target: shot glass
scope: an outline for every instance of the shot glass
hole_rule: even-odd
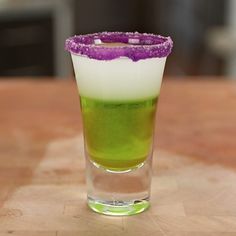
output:
[[[173,43],[170,37],[143,33],[104,32],[100,33],[74,36],[66,40],[65,47],[71,54],[79,93],[83,125],[84,144],[86,164],[87,198],[88,206],[96,212],[108,215],[132,215],[142,212],[150,206],[150,190],[152,171],[152,160],[155,117],[157,105],[166,59],[171,52]]]

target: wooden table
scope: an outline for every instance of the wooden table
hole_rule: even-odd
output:
[[[128,217],[111,217],[99,215],[90,211],[85,204],[86,195],[84,171],[83,144],[79,103],[75,83],[71,81],[41,80],[0,80],[0,87],[0,236],[11,235],[31,236],[40,235],[47,236],[112,235],[123,235],[200,236],[236,236],[236,82],[213,78],[187,78],[185,79],[165,79],[159,104],[157,123],[157,142],[154,154],[152,197],[152,207],[147,211],[139,215]]]

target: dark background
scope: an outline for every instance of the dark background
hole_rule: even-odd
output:
[[[134,31],[155,33],[173,37],[174,45],[173,54],[169,57],[165,73],[169,75],[179,76],[184,75],[232,75],[232,64],[228,59],[228,54],[224,54],[224,47],[227,42],[223,43],[221,51],[219,53],[217,43],[224,36],[221,32],[229,28],[230,1],[224,0],[121,0],[117,1],[111,0],[58,0],[54,1],[34,0],[6,0],[0,3],[0,76],[52,76],[65,77],[71,75],[73,72],[67,52],[64,52],[63,44],[66,37],[76,34],[80,34],[91,33],[101,31]],[[228,48],[228,51],[234,51],[233,43],[232,48]],[[59,35],[57,29],[61,32]]]

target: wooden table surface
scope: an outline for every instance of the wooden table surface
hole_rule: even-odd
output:
[[[236,236],[236,82],[219,78],[197,78],[175,79],[168,78],[164,80],[159,106],[157,120],[157,136],[154,155],[152,193],[152,207],[147,211],[139,215],[127,217],[111,217],[99,215],[90,211],[85,205],[86,189],[84,171],[83,142],[78,98],[75,83],[71,81],[17,79],[19,80],[0,80],[0,236],[11,235],[31,236],[40,235],[44,236],[117,235],[124,235],[199,236]]]

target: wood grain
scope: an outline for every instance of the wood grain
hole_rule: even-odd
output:
[[[149,211],[139,215],[130,217],[112,217],[102,216],[90,211],[85,204],[86,194],[86,188],[84,174],[84,163],[82,130],[77,92],[74,82],[70,81],[26,80],[1,80],[0,86],[0,236],[11,235],[59,236],[100,235],[132,235],[195,236],[199,235],[206,236],[231,236],[236,235],[236,143],[235,139],[236,135],[236,83],[213,79],[201,80],[194,78],[181,80],[165,80],[160,100],[157,121],[157,136],[154,156],[152,194],[152,206]]]

